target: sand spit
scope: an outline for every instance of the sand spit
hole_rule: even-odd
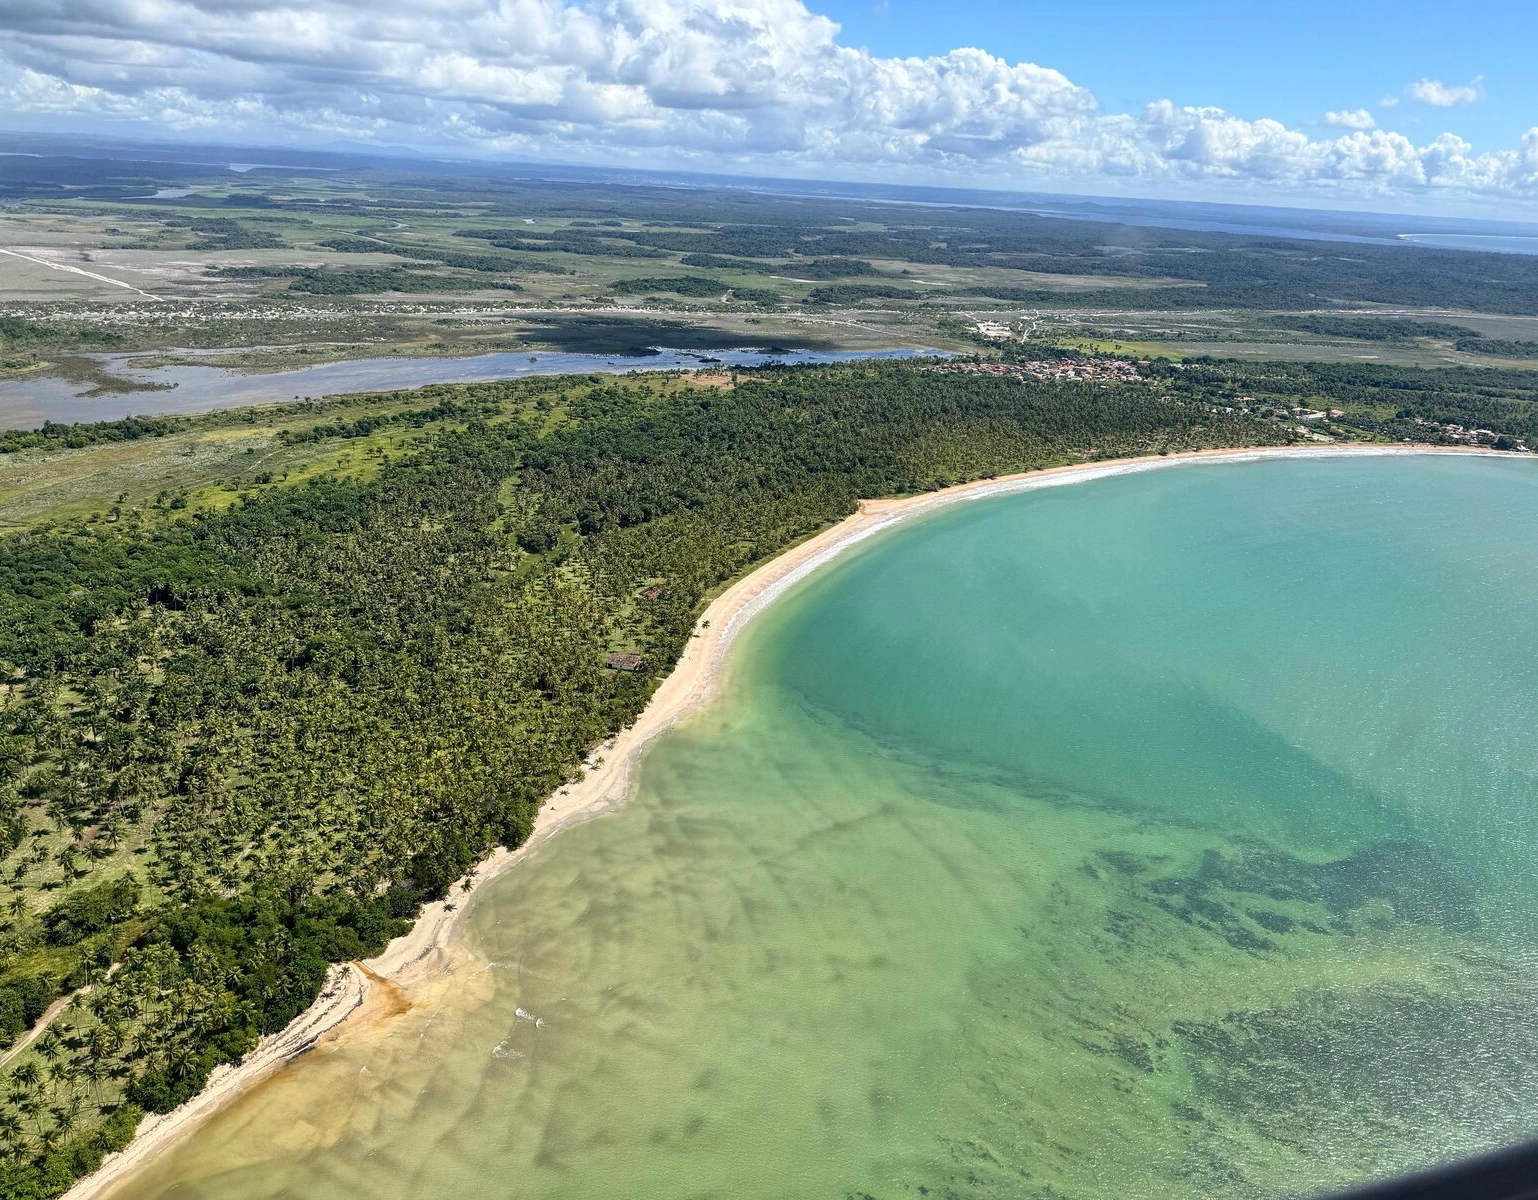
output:
[[[465,955],[455,936],[471,904],[484,886],[565,828],[615,809],[626,799],[633,767],[647,743],[704,705],[719,677],[729,648],[749,621],[788,589],[854,545],[906,518],[953,503],[1202,462],[1243,462],[1274,458],[1468,454],[1511,458],[1513,454],[1473,448],[1359,445],[1217,450],[1070,465],[974,482],[916,496],[861,502],[859,512],[758,567],[714,598],[698,621],[693,638],[636,723],[592,751],[581,779],[547,798],[530,839],[515,851],[497,850],[482,861],[449,899],[425,906],[412,929],[372,960],[335,967],[316,1003],[281,1032],[264,1039],[240,1064],[217,1069],[202,1092],[172,1113],[145,1118],[133,1143],[67,1192],[65,1200],[95,1200],[237,1096],[306,1052],[410,1009],[412,995],[447,974]]]

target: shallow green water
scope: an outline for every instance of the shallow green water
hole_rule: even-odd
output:
[[[1538,843],[1538,470],[1528,461],[1417,458],[1189,466],[954,507],[863,545],[763,615],[736,649],[729,686],[704,714],[653,747],[629,808],[563,835],[485,893],[472,922],[480,962],[461,976],[453,1001],[398,1019],[380,1036],[312,1057],[222,1115],[120,1195],[194,1197],[802,1198],[1255,1196],[1303,1192],[1538,1133],[1534,848]]]

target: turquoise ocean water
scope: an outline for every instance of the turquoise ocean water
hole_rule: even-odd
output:
[[[1532,865],[1538,826],[1538,467],[1532,461],[1419,457],[1192,465],[949,507],[864,543],[760,616],[734,650],[727,684],[703,713],[653,746],[625,810],[563,834],[485,892],[472,917],[472,960],[430,1004],[303,1062],[235,1105],[114,1195],[139,1198],[722,1198],[1240,1197],[1300,1194],[1538,1134],[1538,893]]]

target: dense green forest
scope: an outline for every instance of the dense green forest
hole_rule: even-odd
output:
[[[473,281],[398,268],[388,268],[380,270],[307,270],[291,273],[295,276],[289,286],[290,291],[319,295],[356,295],[383,292],[424,293],[450,292],[486,288],[520,292],[522,286],[512,281]]]
[[[1265,322],[1271,327],[1327,336],[1366,341],[1403,342],[1422,338],[1449,341],[1456,350],[1499,358],[1522,360],[1538,358],[1538,341],[1513,340],[1489,337],[1465,326],[1438,321],[1328,314],[1274,315]]]
[[[920,291],[894,284],[831,284],[812,289],[807,298],[810,303],[831,305],[854,304],[883,299],[910,300],[922,299],[924,294]]]
[[[1538,341],[1497,339],[1485,337],[1475,334],[1465,334],[1454,341],[1455,348],[1461,351],[1483,354],[1500,358],[1524,360],[1538,359]]]
[[[820,258],[802,259],[789,262],[764,262],[705,253],[693,253],[682,256],[679,263],[684,266],[745,271],[769,275],[793,275],[800,280],[829,280],[882,274],[870,262],[847,258]]]
[[[1271,317],[1265,323],[1271,327],[1327,336],[1367,341],[1400,341],[1418,338],[1438,338],[1442,339],[1479,338],[1478,334],[1466,327],[1445,322],[1338,314],[1316,314],[1283,315]]]
[[[0,356],[22,352],[35,352],[68,348],[111,348],[121,345],[124,340],[121,335],[84,322],[58,323],[46,324],[15,317],[0,316]]]
[[[867,364],[747,373],[734,388],[581,377],[429,389],[391,420],[425,431],[425,439],[366,478],[332,475],[247,489],[232,506],[195,511],[173,498],[108,519],[32,530],[0,541],[0,868],[10,903],[0,939],[0,1040],[17,1037],[55,996],[92,986],[2,1078],[0,1195],[53,1196],[125,1138],[142,1110],[165,1111],[197,1092],[213,1066],[238,1057],[313,1002],[331,963],[377,953],[427,898],[441,897],[491,846],[522,841],[545,794],[575,776],[588,749],[636,717],[688,638],[703,598],[747,567],[852,511],[857,499],[1099,456],[1286,440],[1286,429],[1159,386],[1023,385],[1010,379],[926,373],[907,366]],[[288,439],[365,437],[360,421],[311,422]],[[605,671],[603,657],[617,648],[644,654],[643,672]]]
[[[134,416],[115,421],[84,424],[65,424],[48,421],[36,430],[0,430],[0,454],[14,453],[22,450],[51,446],[74,449],[105,442],[132,441],[147,437],[161,437],[187,426],[187,419],[172,416],[158,417],[140,417]]]
[[[685,275],[681,276],[656,276],[638,277],[618,280],[611,289],[617,295],[642,295],[655,292],[669,292],[679,295],[704,298],[720,297],[727,289],[726,284],[708,277]]]
[[[214,267],[209,273],[220,278],[248,280],[257,279],[289,279],[287,291],[314,295],[348,296],[386,292],[415,293],[438,293],[484,289],[522,291],[521,285],[511,281],[466,280],[462,277],[432,274],[401,265],[387,268],[349,270],[259,266]]]
[[[185,226],[200,236],[189,245],[189,249],[199,251],[222,251],[279,248],[285,244],[281,236],[266,230],[255,230],[237,221],[226,218],[198,218],[185,221]]]

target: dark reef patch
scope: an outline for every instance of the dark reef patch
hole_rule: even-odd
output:
[[[1377,843],[1336,860],[1316,864],[1270,847],[1258,846],[1231,858],[1211,850],[1205,854],[1196,879],[1238,892],[1247,892],[1280,901],[1301,901],[1321,904],[1337,917],[1343,917],[1372,899],[1389,904],[1398,918],[1418,924],[1438,925],[1457,932],[1469,932],[1477,926],[1474,887],[1454,861],[1425,842],[1396,840]]]
[[[1437,926],[1463,934],[1478,927],[1475,886],[1452,859],[1421,842],[1393,841],[1376,844],[1335,860],[1315,863],[1262,843],[1243,844],[1231,855],[1208,849],[1194,874],[1157,874],[1165,858],[1111,850],[1097,853],[1082,869],[1093,878],[1117,877],[1142,901],[1249,954],[1261,954],[1278,948],[1278,939],[1296,934],[1345,935],[1389,927],[1400,922]],[[1120,947],[1130,947],[1137,939],[1139,922],[1123,905],[1108,911],[1102,928]]]

